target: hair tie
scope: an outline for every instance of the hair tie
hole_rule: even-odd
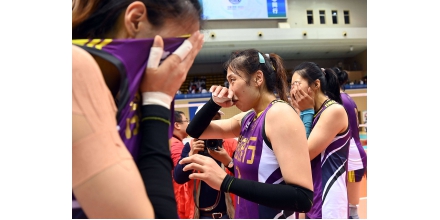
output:
[[[323,71],[324,77],[326,74],[325,69],[323,68],[321,68],[322,73]]]
[[[258,52],[259,58],[259,60],[260,64],[264,64],[265,63],[265,59],[264,58],[260,52]]]

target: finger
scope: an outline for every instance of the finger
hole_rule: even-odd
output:
[[[221,98],[230,90],[228,88],[224,87],[222,89],[217,96],[217,97]]]
[[[294,90],[293,85],[290,91],[290,93],[292,100],[296,100],[295,95],[295,88]]]
[[[200,179],[202,180],[206,178],[206,174],[202,173],[193,173],[189,175],[189,179]]]
[[[292,101],[292,106],[296,107],[294,108],[299,108],[298,102],[295,100]]]
[[[172,53],[178,55],[182,61],[186,58],[186,57],[191,51],[193,47],[192,43],[187,39]]]
[[[178,55],[173,53],[164,60],[161,66],[164,66],[161,68],[164,68],[164,72],[171,73],[175,73],[176,71],[175,71],[179,66],[179,65],[182,61],[181,57]],[[200,37],[200,33],[196,32],[188,39],[187,39],[191,44],[197,40],[197,37]],[[186,68],[181,68],[178,69],[183,69],[184,74],[178,75],[178,79],[182,78],[186,78],[186,72],[187,74]],[[193,46],[189,55],[186,56],[190,58],[193,51],[192,50],[197,50],[197,54],[201,48],[197,48]],[[183,47],[188,47],[188,42],[186,46],[185,44]],[[176,72],[179,73],[183,73],[179,71],[178,71]],[[190,66],[192,65],[192,59]],[[195,43],[198,45],[200,44]]]
[[[213,93],[217,87],[217,85],[212,85],[209,90],[209,92]]]
[[[159,65],[160,61],[164,51],[163,49],[164,47],[164,43],[162,37],[158,35],[156,35],[152,46],[150,49],[150,53],[147,64],[147,68],[150,68],[157,69]]]
[[[303,97],[307,95],[304,91],[305,90],[299,89],[299,94]]]
[[[202,172],[204,171],[203,166],[199,164],[195,163],[191,163],[187,165],[183,168],[183,171],[194,170],[196,170]]]
[[[295,95],[296,99],[301,100],[301,99],[303,96],[301,92],[302,90],[298,85],[296,91]]]
[[[193,163],[193,162],[195,163],[202,164],[203,166],[203,162],[206,157],[198,154],[197,154],[195,155],[194,155],[184,158],[179,162],[180,164]]]
[[[224,87],[220,86],[217,86],[213,92],[213,96],[217,97],[219,93],[222,89]]]
[[[193,46],[192,49],[186,57],[181,64],[182,68],[184,68],[186,72],[191,67],[193,63],[195,58],[202,48],[204,41],[204,35],[197,31],[194,35],[194,37],[191,42]]]

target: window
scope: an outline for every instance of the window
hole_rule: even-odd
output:
[[[320,24],[325,24],[325,10],[321,10],[319,11],[320,19]]]
[[[313,11],[311,10],[307,10],[307,18],[308,24],[313,24]]]
[[[349,11],[348,10],[344,10],[344,20],[345,24],[350,24]]]
[[[337,10],[332,10],[332,20],[333,24],[337,24],[338,23],[337,14]]]

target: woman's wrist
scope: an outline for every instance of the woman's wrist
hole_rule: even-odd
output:
[[[170,109],[170,106],[173,99],[174,98],[162,92],[143,92],[142,95],[142,105],[159,105],[163,106],[168,109]]]

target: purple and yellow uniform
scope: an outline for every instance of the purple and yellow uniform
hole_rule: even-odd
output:
[[[91,54],[102,58],[113,64],[118,70],[120,74],[120,86],[117,101],[118,110],[116,115],[118,124],[119,133],[123,141],[135,160],[137,159],[139,144],[140,144],[139,127],[140,111],[141,99],[139,91],[140,82],[145,72],[150,52],[154,39],[78,39],[71,42],[82,48]],[[164,53],[163,60],[180,46],[186,38],[168,38],[164,39]],[[172,111],[171,124],[174,120],[173,115],[174,105],[174,100],[171,106],[171,113]],[[172,126],[170,125],[169,136],[170,140],[172,136]]]
[[[349,155],[348,162],[348,182],[360,182],[365,172],[367,164],[367,156],[363,147],[360,141],[358,122],[356,115],[355,108],[358,109],[356,104],[349,95],[345,93],[341,93],[341,96],[344,108],[346,109],[348,115],[350,128],[352,132],[352,138],[350,141]]]
[[[279,100],[275,100],[268,105],[265,110],[257,114],[253,111],[247,114],[242,120],[241,132],[234,157],[235,173],[235,177],[241,179],[251,180],[264,183],[273,184],[285,184],[278,162],[272,148],[271,144],[267,138],[264,127],[265,123],[265,117],[268,110],[277,102],[284,102]],[[244,199],[237,196],[236,199],[235,219],[257,219],[284,218],[283,215],[292,215],[293,211],[288,213],[272,208],[267,207]]]
[[[136,162],[137,159],[141,136],[139,135],[140,123],[140,113],[141,99],[139,89],[141,80],[145,72],[150,52],[154,39],[77,39],[72,41],[73,45],[79,46],[93,56],[99,57],[111,63],[118,69],[120,81],[119,90],[116,99],[117,112],[116,113],[117,128],[120,136],[124,144]],[[163,39],[164,43],[164,54],[160,61],[162,61],[179,47],[186,38],[167,38]],[[79,205],[76,200],[74,195],[72,195],[72,200],[73,218],[86,218]],[[174,99],[171,105],[171,124],[174,124]],[[171,125],[168,135],[171,140],[173,129]]]
[[[351,138],[351,131],[349,126],[347,130],[340,134],[336,135],[329,146],[311,161],[312,175],[313,179],[314,191],[313,205],[310,211],[306,215],[307,218],[316,219],[329,219],[331,218],[344,219],[348,218],[347,176],[347,163],[349,146],[349,142]],[[339,104],[335,101],[329,99],[323,103],[321,107],[314,116],[312,127],[312,132],[322,113],[330,106],[334,104]]]

